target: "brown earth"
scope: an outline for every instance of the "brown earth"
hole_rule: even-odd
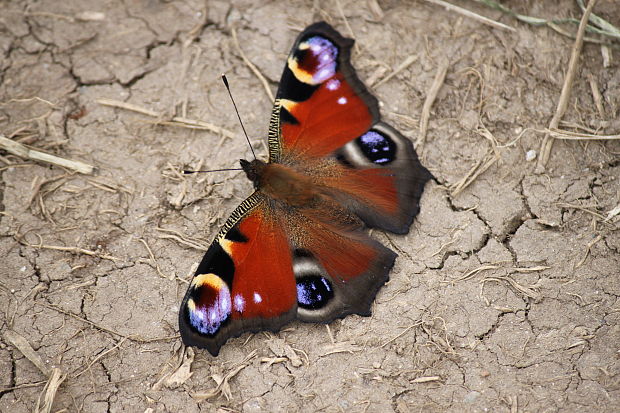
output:
[[[304,411],[353,412],[464,411],[525,412],[620,411],[620,230],[614,210],[620,203],[620,144],[617,140],[555,141],[546,170],[535,174],[536,160],[526,160],[527,151],[539,151],[546,128],[556,109],[574,41],[548,28],[527,25],[467,0],[458,4],[516,28],[516,32],[493,28],[425,1],[381,1],[382,13],[372,8],[374,1],[309,2],[193,1],[0,1],[0,133],[35,148],[97,166],[95,175],[83,175],[0,152],[0,411],[32,412],[41,393],[54,394],[53,386],[43,389],[53,366],[65,375],[49,412]],[[266,156],[265,136],[272,103],[257,77],[244,62],[233,41],[235,27],[241,48],[275,91],[286,55],[297,33],[310,22],[326,18],[346,35],[351,28],[358,45],[353,60],[361,78],[373,85],[413,55],[416,61],[375,89],[385,118],[415,141],[422,107],[439,66],[448,58],[448,71],[432,110],[422,159],[438,180],[427,185],[420,216],[407,237],[373,233],[400,253],[389,283],[379,292],[370,318],[351,316],[328,325],[293,323],[278,334],[245,335],[229,341],[216,359],[203,350],[182,350],[176,321],[179,303],[202,251],[234,208],[251,191],[251,184],[239,173],[181,176],[179,169],[232,167],[249,153],[219,75],[227,72],[241,113],[257,150]],[[611,135],[620,133],[620,54],[617,41],[611,47],[585,42],[562,129]],[[523,14],[548,18],[582,16],[574,1],[514,2],[503,2]],[[600,0],[594,12],[620,27],[620,10],[615,0]],[[193,129],[169,123],[176,116],[199,120],[235,133]],[[156,112],[151,116],[99,103],[104,97]],[[457,185],[477,165],[489,161],[490,166],[459,193]],[[561,25],[573,34],[577,25]]]

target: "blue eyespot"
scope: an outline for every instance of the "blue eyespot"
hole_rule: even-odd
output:
[[[395,159],[397,148],[395,142],[388,136],[372,130],[357,138],[355,142],[367,158],[372,162],[379,165],[385,165],[391,162]]]
[[[334,294],[333,289],[329,281],[325,278],[321,276],[308,276],[297,279],[297,298],[299,307],[309,309],[318,309],[324,307],[333,298]]]

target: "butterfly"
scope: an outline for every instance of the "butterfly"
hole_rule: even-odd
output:
[[[309,26],[298,36],[286,63],[272,111],[268,133],[269,160],[240,160],[241,166],[256,190],[234,210],[202,259],[183,299],[179,313],[180,334],[185,345],[205,348],[215,357],[228,339],[246,332],[277,331],[292,320],[327,323],[350,314],[370,316],[370,307],[379,288],[386,282],[397,255],[367,234],[368,227],[405,235],[419,210],[419,203],[425,184],[433,176],[420,163],[410,140],[381,120],[377,100],[358,78],[350,62],[353,40],[344,37],[327,23],[319,22]]]

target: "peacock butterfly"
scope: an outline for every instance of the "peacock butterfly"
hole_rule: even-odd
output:
[[[205,348],[215,357],[226,340],[246,332],[276,331],[295,318],[302,321],[327,323],[350,314],[370,315],[370,307],[379,288],[386,282],[397,255],[367,234],[365,228],[376,228],[399,234],[406,234],[419,208],[419,199],[431,174],[421,165],[411,142],[396,130],[381,121],[377,101],[358,78],[350,62],[350,52],[354,41],[344,37],[324,21],[309,26],[298,36],[286,63],[272,112],[268,133],[269,161],[239,161],[256,190],[234,210],[204,256],[183,299],[179,314],[179,323],[182,340],[187,345]]]

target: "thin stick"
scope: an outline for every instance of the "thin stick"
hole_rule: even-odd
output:
[[[145,338],[138,335],[125,335],[119,332],[110,329],[93,322],[87,319],[81,317],[73,313],[56,306],[41,302],[35,300],[35,303],[41,306],[58,312],[64,314],[89,325],[99,330],[134,342],[145,343],[173,340],[174,339],[178,339],[180,335],[169,336],[163,337],[149,338]]]
[[[418,57],[417,55],[411,55],[404,61],[392,72],[384,78],[373,84],[370,85],[375,88],[381,85],[386,82],[405,69],[416,61],[417,61]]]
[[[240,171],[244,169],[240,168],[224,168],[224,169],[204,170],[183,170],[184,175],[185,174],[202,173],[216,172],[231,171]]]
[[[577,67],[579,58],[583,44],[584,33],[592,10],[598,0],[590,0],[580,22],[575,42],[573,46],[567,72],[556,111],[549,125],[549,129],[557,129],[560,122],[568,106],[571,89],[577,71]],[[537,174],[543,172],[549,159],[554,141],[554,139],[550,134],[546,134],[541,145],[540,155],[536,169]]]
[[[587,77],[589,82],[594,102],[601,118],[605,118],[605,113],[604,108],[602,103],[603,99],[596,80],[592,73],[589,73]]]
[[[221,78],[227,90],[234,107],[236,113],[249,146],[253,155],[254,159],[256,159],[256,156],[248,135],[242,121],[238,110],[230,89],[229,84],[225,75],[226,74],[222,74]]]
[[[241,56],[241,57],[244,62],[260,81],[266,93],[269,98],[272,104],[275,100],[274,96],[265,77],[251,61],[247,58],[245,54],[242,50],[238,41],[237,34],[234,26],[231,30],[235,47]]]
[[[111,348],[99,354],[99,355],[89,362],[87,366],[78,373],[72,376],[73,380],[74,379],[80,376],[91,368],[93,364],[104,357],[111,352],[118,348],[125,342],[127,338],[123,336],[118,342],[118,343]]]
[[[23,158],[30,159],[55,165],[67,168],[83,174],[92,174],[94,170],[94,166],[79,161],[75,161],[63,158],[32,149],[18,142],[7,138],[3,135],[0,134],[0,149],[3,149],[12,154]]]
[[[39,244],[31,244],[20,238],[16,240],[26,246],[41,249],[47,249],[68,252],[75,254],[82,254],[101,258],[113,261],[117,261],[120,259],[110,255],[104,254],[98,252],[77,247],[69,247],[49,245]]]
[[[207,130],[232,139],[236,135],[231,131],[226,129],[203,121],[190,119],[184,117],[174,116],[171,121],[159,121],[158,124],[185,127],[190,127],[194,129],[200,129]],[[162,114],[127,102],[104,98],[95,100],[100,104],[105,106],[114,107],[131,111],[159,119],[162,118]]]
[[[441,62],[437,70],[435,77],[425,100],[420,119],[420,135],[417,140],[416,144],[416,148],[421,147],[425,142],[430,116],[430,111],[440,89],[443,84],[450,64],[449,60],[446,59]]]
[[[579,133],[569,131],[565,131],[560,129],[546,129],[548,134],[555,139],[570,140],[620,140],[620,134],[616,135],[595,135],[591,134]]]
[[[442,6],[447,10],[456,12],[470,18],[474,19],[492,27],[510,31],[514,32],[517,30],[512,27],[506,25],[477,14],[468,10],[454,5],[445,1],[439,0],[426,0],[427,2]]]

